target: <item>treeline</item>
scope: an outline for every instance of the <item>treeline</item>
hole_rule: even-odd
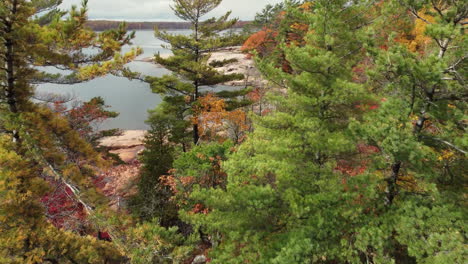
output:
[[[155,26],[162,30],[183,30],[191,28],[191,24],[186,22],[127,22],[128,30],[154,30]],[[90,28],[95,31],[101,31],[108,30],[113,28],[117,28],[121,21],[96,20],[86,21],[86,25]],[[238,21],[233,28],[242,28],[252,22],[248,21]]]

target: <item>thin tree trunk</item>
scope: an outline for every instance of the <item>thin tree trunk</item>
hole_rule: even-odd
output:
[[[398,188],[397,183],[402,163],[401,161],[396,161],[392,166],[392,172],[391,176],[387,179],[388,186],[387,184],[387,199],[386,201],[388,205],[392,204],[394,199],[398,193]]]
[[[13,20],[16,15],[17,11],[18,5],[17,1],[15,0],[11,9],[12,15],[11,13],[12,18],[7,22],[5,24],[5,30],[6,34],[5,41],[6,55],[5,53],[6,61],[7,85],[5,94],[10,113],[16,114],[19,112],[17,100],[15,90],[15,64],[14,41],[11,35],[13,32]],[[16,130],[12,131],[13,140],[16,144],[20,142],[19,132]]]
[[[193,127],[193,138],[195,146],[197,143],[198,145],[199,139],[199,133],[198,128],[199,130],[198,124],[194,124]]]
[[[194,123],[193,126],[193,138],[195,146],[199,141],[199,128],[198,123]],[[198,80],[195,80],[194,84],[195,90],[194,96],[193,99],[193,103],[196,103],[199,97],[199,87]],[[196,114],[195,112],[194,114]]]
[[[6,91],[7,103],[8,103],[10,112],[14,113],[18,113],[17,101],[15,91],[15,68],[14,61],[15,63],[14,46],[14,41],[11,35],[13,32],[13,20],[16,15],[17,11],[17,1],[15,0],[13,3],[12,10],[11,10],[13,18],[6,22],[6,36],[5,40],[6,54],[6,61],[7,83],[7,87]]]
[[[197,9],[197,13],[196,20],[194,24],[194,33],[195,41],[198,42],[198,31],[199,23],[200,11],[201,10]],[[193,124],[193,140],[195,145],[198,144],[199,140],[199,130],[198,123]],[[197,78],[194,82],[194,89],[193,104],[194,102],[195,104],[199,97],[199,81]],[[199,62],[199,58],[200,54],[198,43],[196,45],[195,55],[195,59],[197,63]]]

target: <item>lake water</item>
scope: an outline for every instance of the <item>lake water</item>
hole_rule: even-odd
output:
[[[153,109],[161,102],[161,97],[157,94],[152,93],[147,83],[109,75],[87,82],[74,85],[61,85],[47,84],[37,86],[37,93],[50,93],[72,95],[80,101],[87,101],[94,97],[99,96],[103,97],[107,105],[111,106],[111,110],[121,113],[117,118],[108,120],[99,129],[119,128],[124,130],[129,129],[133,130],[148,129],[148,126],[144,123],[148,116],[148,110]],[[163,42],[155,38],[153,31],[137,31],[133,44],[142,48],[144,52],[139,58],[151,57],[155,53],[168,54],[171,51],[161,48]],[[146,75],[159,76],[170,73],[169,71],[154,64],[140,61],[136,61],[129,64],[131,69]],[[183,31],[172,31],[178,34],[189,34],[187,30]],[[124,47],[123,52],[127,51],[132,47]],[[223,89],[229,89],[229,87],[224,87]]]

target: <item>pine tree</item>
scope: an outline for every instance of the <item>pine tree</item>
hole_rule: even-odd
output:
[[[352,235],[353,225],[362,220],[358,217],[365,210],[354,204],[356,190],[344,191],[343,175],[337,168],[339,161],[356,153],[356,143],[349,128],[350,118],[358,115],[356,104],[371,101],[363,86],[353,82],[352,69],[360,60],[366,41],[364,30],[367,21],[363,16],[366,1],[347,6],[348,1],[316,1],[308,14],[296,9],[289,11],[308,21],[308,32],[305,45],[288,44],[287,40],[280,46],[292,68],[289,74],[268,61],[260,64],[266,77],[287,88],[287,92],[277,94],[270,99],[276,110],[267,116],[255,119],[253,132],[223,166],[228,176],[227,189],[198,190],[191,194],[191,199],[203,202],[209,213],[196,215],[188,219],[205,227],[215,246],[211,255],[213,263],[342,263],[347,259],[349,252],[342,243],[342,239]],[[359,179],[354,183],[361,186],[365,180]]]
[[[89,101],[85,102],[74,101],[67,96],[59,96],[52,94],[45,94],[45,96],[37,95],[36,94],[35,99],[46,102],[49,107],[54,111],[62,115],[67,118],[72,128],[78,132],[85,140],[97,148],[99,148],[99,140],[104,137],[115,136],[119,131],[119,129],[98,130],[99,125],[100,125],[110,118],[115,118],[119,116],[118,112],[108,110],[109,107],[101,96],[91,98]],[[67,103],[71,104],[71,107],[67,107]]]
[[[193,115],[192,108],[202,93],[201,88],[204,86],[212,86],[226,82],[244,78],[239,74],[222,74],[215,69],[233,61],[216,61],[208,62],[211,53],[221,48],[238,44],[241,38],[238,36],[224,32],[230,29],[236,24],[238,20],[229,18],[231,12],[228,12],[224,15],[218,18],[210,18],[202,21],[202,18],[221,4],[221,0],[174,0],[173,10],[179,18],[190,23],[192,27],[192,33],[186,36],[178,34],[172,34],[158,30],[156,30],[156,37],[168,43],[168,45],[174,55],[166,59],[156,54],[155,61],[174,73],[172,75],[168,75],[161,77],[146,77],[145,81],[150,83],[153,92],[161,93],[167,96],[177,96],[185,98],[184,104],[187,109],[185,116]],[[193,124],[193,140],[196,145],[199,140],[198,123]]]
[[[256,14],[251,26],[261,29],[265,27],[270,27],[274,24],[275,24],[277,20],[281,13],[282,12],[283,12],[287,9],[286,5],[299,5],[299,4],[304,1],[295,0],[291,1],[285,1],[278,3],[274,5],[268,4],[263,8],[261,12],[259,12]]]
[[[200,131],[197,120],[199,99],[205,93],[201,91],[203,86],[212,86],[229,81],[244,78],[238,74],[231,74],[225,75],[215,69],[233,61],[214,61],[208,63],[211,53],[221,48],[239,43],[241,37],[224,31],[229,30],[237,23],[238,19],[229,19],[231,11],[218,18],[201,19],[219,5],[221,0],[174,0],[173,10],[179,18],[190,23],[193,31],[188,35],[172,34],[156,29],[156,37],[168,43],[168,47],[174,55],[166,59],[156,54],[155,61],[174,73],[161,77],[141,77],[137,74],[128,72],[128,77],[141,79],[149,83],[153,91],[164,95],[163,101],[155,110],[150,112],[148,123],[152,128],[148,133],[145,151],[142,158],[143,168],[139,181],[139,191],[132,201],[133,211],[139,216],[140,220],[150,220],[155,217],[159,219],[159,224],[165,226],[178,225],[180,231],[186,233],[187,226],[179,221],[175,204],[170,199],[174,194],[167,185],[162,183],[162,179],[168,175],[179,148],[184,152],[190,151],[190,134],[192,134],[193,142],[197,144],[200,138]],[[226,97],[234,98],[246,93],[245,91],[221,93]],[[245,104],[231,99],[230,104],[238,108]]]
[[[175,153],[175,148],[172,144],[168,143],[169,137],[169,131],[171,131],[171,123],[170,116],[164,115],[158,115],[148,122],[151,127],[145,139],[145,149],[141,156],[141,160],[143,167],[140,173],[138,185],[138,192],[130,201],[129,207],[135,215],[137,215],[139,220],[146,221],[151,221],[156,218],[159,220],[159,225],[166,227],[171,227],[178,224],[177,207],[171,199],[173,194],[170,188],[162,182],[161,178],[168,174],[172,166]]]
[[[382,2],[373,7],[366,1],[314,1],[312,9],[304,21],[310,21],[305,46],[281,45],[291,68],[290,75],[265,64],[262,68],[267,77],[277,76],[276,83],[285,85],[289,90],[281,96],[272,98],[276,111],[255,121],[255,132],[224,165],[229,180],[226,189],[201,190],[192,193],[191,199],[203,202],[208,213],[189,217],[190,221],[205,226],[215,246],[211,255],[213,263],[240,263],[249,261],[256,263],[462,263],[466,257],[464,246],[464,181],[466,158],[466,86],[464,82],[466,58],[466,39],[463,29],[467,8],[456,1],[391,1],[383,5],[384,12],[373,18],[368,15],[382,7]],[[423,53],[413,51],[396,37],[403,32],[381,32],[383,26],[377,17],[393,18],[407,15],[427,23],[424,35],[432,39]],[[354,69],[366,60],[370,69],[366,83],[354,80]],[[376,37],[382,34],[389,36],[383,46]],[[375,41],[370,41],[365,35],[373,33]]]
[[[58,229],[49,222],[44,214],[44,209],[40,202],[41,196],[45,194],[49,187],[46,182],[37,176],[40,172],[41,168],[10,149],[15,149],[10,137],[2,135],[0,139],[0,181],[1,185],[0,194],[0,250],[0,263],[7,263],[102,263],[106,261],[122,261],[121,253],[110,244],[99,241],[93,237],[86,237],[67,231]]]
[[[101,263],[107,261],[122,260],[122,256],[112,244],[55,227],[48,221],[43,206],[38,202],[48,191],[48,179],[59,181],[69,196],[82,207],[83,212],[92,219],[94,211],[102,198],[93,187],[92,180],[95,175],[95,168],[105,165],[103,159],[70,125],[66,119],[45,106],[32,101],[34,84],[48,83],[70,84],[83,81],[112,72],[123,70],[123,65],[138,54],[138,49],[122,56],[118,53],[122,46],[130,43],[133,34],[127,34],[124,25],[117,29],[96,34],[85,27],[87,13],[86,0],[80,10],[74,6],[65,18],[65,12],[56,9],[62,2],[58,0],[33,1],[19,0],[7,0],[0,3],[0,156],[0,179],[3,183],[0,188],[0,257],[3,263]],[[49,66],[70,71],[65,74],[51,74],[41,71],[40,66]],[[85,51],[90,47],[96,48],[96,53],[90,54]]]
[[[233,146],[232,142],[228,141],[221,144],[217,143],[210,143],[194,147],[189,152],[183,153],[174,161],[172,172],[166,179],[166,184],[172,188],[175,194],[174,199],[182,210],[187,213],[196,208],[197,203],[190,199],[190,195],[194,188],[201,188],[205,189],[214,188],[218,188],[225,189],[226,185],[226,174],[221,168],[222,161],[225,161]]]
[[[465,79],[467,46],[463,26],[463,22],[468,14],[466,5],[459,1],[390,1],[386,6],[388,18],[410,14],[414,24],[425,23],[422,37],[426,38],[425,49],[421,52],[393,39],[400,32],[391,32],[386,49],[373,51],[373,62],[376,66],[370,73],[371,82],[383,102],[378,109],[365,115],[363,124],[355,127],[355,133],[367,143],[381,150],[372,159],[369,173],[376,179],[374,187],[380,189],[372,205],[378,217],[372,219],[356,238],[359,242],[359,247],[369,249],[365,256],[375,262],[418,263],[463,263],[465,256],[463,231],[464,227],[462,214],[466,214],[463,204],[463,185],[467,159],[467,126],[466,122],[467,98]]]

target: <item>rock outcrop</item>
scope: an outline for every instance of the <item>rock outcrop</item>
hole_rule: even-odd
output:
[[[146,131],[144,130],[127,130],[122,133],[122,135],[103,138],[100,142],[100,145],[106,147],[110,149],[110,153],[117,154],[123,161],[127,163],[131,162],[136,159],[138,155],[144,148],[144,144],[143,142]]]
[[[224,85],[233,86],[242,86],[253,85],[259,82],[265,82],[262,78],[260,73],[255,66],[254,60],[248,58],[246,54],[242,52],[240,46],[232,46],[234,47],[229,47],[218,50],[212,53],[208,63],[215,61],[232,60],[237,60],[216,69],[221,72],[226,74],[239,73],[244,75],[246,79],[224,83]],[[146,62],[154,62],[153,57],[149,57],[141,60],[141,61]],[[164,54],[160,57],[166,58],[170,56],[170,54]]]

